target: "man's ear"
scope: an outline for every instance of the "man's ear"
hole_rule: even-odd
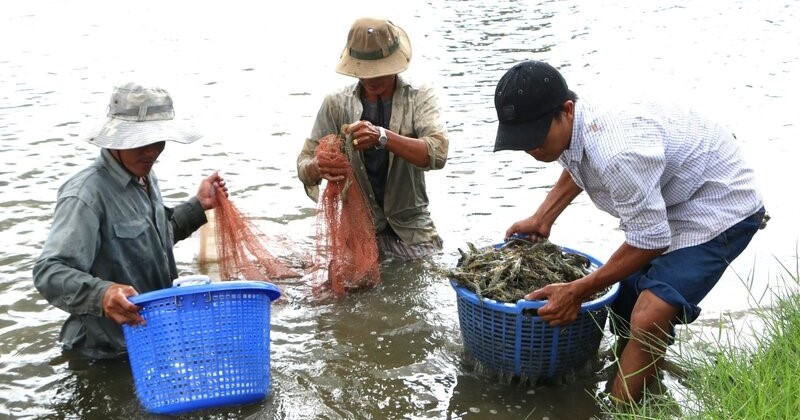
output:
[[[566,100],[563,104],[563,108],[562,106],[563,111],[571,121],[574,116],[574,111],[575,103],[571,100]]]

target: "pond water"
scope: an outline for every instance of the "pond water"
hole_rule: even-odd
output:
[[[497,124],[492,101],[495,84],[508,67],[523,59],[543,59],[560,68],[573,90],[595,102],[646,96],[698,108],[736,132],[756,170],[772,220],[703,302],[701,319],[684,330],[687,340],[724,320],[739,328],[767,288],[783,287],[780,265],[797,266],[798,205],[795,190],[800,131],[792,100],[798,97],[800,35],[798,2],[705,1],[638,2],[532,1],[384,1],[288,2],[277,7],[241,1],[178,3],[146,2],[54,1],[3,2],[0,11],[0,188],[0,233],[4,245],[0,251],[0,418],[149,418],[134,396],[129,366],[125,361],[87,365],[64,360],[56,341],[65,313],[48,305],[33,287],[30,270],[49,229],[57,189],[68,176],[94,160],[99,150],[83,141],[85,134],[103,119],[111,87],[131,80],[167,87],[175,99],[178,118],[195,123],[207,136],[191,146],[169,144],[156,167],[166,202],[175,204],[193,194],[202,176],[218,169],[228,181],[232,199],[264,232],[274,253],[295,261],[307,260],[314,249],[314,203],[306,197],[295,173],[295,160],[324,94],[352,81],[333,72],[351,21],[363,15],[387,16],[408,30],[414,51],[408,77],[435,83],[444,103],[452,149],[446,168],[427,174],[432,216],[445,240],[445,252],[430,262],[413,264],[385,263],[380,286],[335,302],[316,302],[304,281],[281,285],[285,296],[272,306],[271,396],[261,403],[194,414],[219,418],[590,418],[601,413],[592,396],[606,385],[601,373],[540,387],[495,377],[478,369],[464,356],[453,289],[434,268],[452,266],[467,242],[483,245],[498,242],[511,222],[530,215],[561,172],[555,164],[544,165],[521,153],[491,153]],[[552,241],[605,260],[623,239],[615,220],[595,209],[586,197],[579,197],[554,226]],[[182,271],[201,272],[197,234],[177,245],[176,254]]]

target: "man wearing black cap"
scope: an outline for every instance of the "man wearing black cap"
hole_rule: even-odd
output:
[[[496,86],[495,103],[499,124],[494,150],[520,150],[543,162],[557,161],[564,168],[560,177],[534,214],[509,226],[505,236],[516,234],[547,238],[558,215],[584,190],[598,208],[618,218],[626,239],[602,267],[582,278],[569,283],[553,284],[527,294],[526,300],[549,300],[537,313],[552,325],[563,325],[577,319],[581,304],[594,293],[620,281],[620,294],[611,307],[616,316],[611,328],[619,337],[619,370],[611,387],[611,398],[622,401],[640,400],[648,379],[656,375],[656,363],[663,357],[667,343],[673,340],[674,324],[694,322],[700,312],[698,305],[723,274],[728,265],[744,250],[757,230],[768,220],[751,168],[744,161],[735,137],[717,124],[693,112],[656,104],[634,102],[623,108],[602,108],[579,100],[557,69],[540,61],[525,61],[509,69]]]

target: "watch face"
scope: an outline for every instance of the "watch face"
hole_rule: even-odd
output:
[[[388,142],[388,138],[386,135],[385,130],[384,128],[380,128],[380,135],[378,139],[378,145],[375,146],[378,148],[384,148],[387,142]]]

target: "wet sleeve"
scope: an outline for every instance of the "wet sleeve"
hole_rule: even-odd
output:
[[[35,287],[46,300],[56,307],[72,314],[102,316],[102,301],[105,291],[113,283],[95,277],[89,274],[100,246],[99,220],[95,212],[81,200],[75,197],[66,197],[58,201],[50,233],[44,244],[42,253],[35,262],[33,269],[33,278]]]

